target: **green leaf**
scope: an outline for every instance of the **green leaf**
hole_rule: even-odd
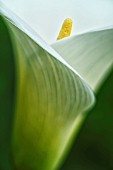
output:
[[[35,169],[48,170],[55,169],[59,164],[62,160],[66,153],[72,141],[73,135],[77,133],[84,118],[84,112],[90,108],[91,108],[94,103],[94,96],[92,91],[90,88],[74,69],[63,60],[60,55],[59,55],[37,35],[31,30],[16,16],[3,5],[0,7],[0,12],[4,21],[2,24],[7,27],[6,35],[10,36],[13,48],[13,54],[9,62],[14,61],[13,66],[16,69],[11,72],[11,76],[15,75],[15,82],[11,81],[14,87],[15,91],[15,95],[14,102],[12,107],[15,111],[10,114],[14,113],[13,119],[11,116],[10,124],[12,124],[12,130],[9,129],[10,139],[10,162],[14,169],[23,170],[37,170]],[[3,133],[0,137],[1,138],[7,134]],[[4,46],[3,50],[7,50],[7,46]],[[4,73],[7,69],[5,66],[3,71]],[[6,107],[5,114],[9,112]],[[9,85],[10,81],[9,81],[5,90]],[[10,97],[7,102],[11,101]],[[4,165],[2,169],[5,169],[5,165]],[[1,83],[3,83],[2,78],[1,79]],[[2,117],[2,111],[0,114]],[[7,114],[5,118],[7,120]],[[10,44],[10,40],[8,40]]]

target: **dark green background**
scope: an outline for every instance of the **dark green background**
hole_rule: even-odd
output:
[[[1,16],[0,17],[0,170],[11,170],[10,165],[10,144],[11,132],[13,117],[14,96],[15,78],[14,57],[13,54],[13,50],[11,45],[11,41],[9,35],[9,33],[5,24]]]

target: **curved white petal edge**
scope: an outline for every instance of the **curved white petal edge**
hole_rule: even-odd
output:
[[[95,30],[81,34],[76,35],[56,42],[57,43],[52,44],[52,46],[68,63],[75,69],[79,72],[79,73],[91,87],[96,93],[100,87],[107,76],[113,68],[113,25],[107,27]]]

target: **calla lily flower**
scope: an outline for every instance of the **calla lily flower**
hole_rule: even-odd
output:
[[[74,31],[71,37],[60,40],[49,46],[49,42],[53,39],[45,35],[46,31],[48,31],[46,26],[49,22],[49,20],[38,18],[39,27],[36,32],[43,32],[44,41],[34,30],[30,28],[28,18],[24,17],[23,12],[28,9],[23,4],[22,8],[25,9],[20,12],[16,7],[9,4],[9,8],[0,1],[0,27],[2,34],[0,37],[0,53],[2,66],[0,79],[1,85],[0,89],[2,94],[0,95],[1,101],[0,112],[1,120],[0,127],[1,131],[0,136],[0,161],[0,168],[3,170],[7,169],[8,170],[16,169],[21,170],[53,170],[58,168],[67,154],[73,141],[86,117],[88,112],[95,105],[95,97],[94,93],[97,93],[103,82],[105,80],[112,70],[113,58],[113,26],[107,24],[105,28],[97,29],[80,34],[81,33],[74,35]],[[55,12],[59,13],[59,5],[63,9],[62,1],[56,8]],[[40,23],[45,24],[45,32],[41,30]],[[65,13],[71,12],[70,15],[74,13],[74,7],[72,3],[73,10],[71,9]],[[45,12],[46,6],[43,10],[39,8],[40,14]],[[42,1],[38,1],[38,6],[42,6]],[[70,3],[66,1],[65,9]],[[21,3],[23,2],[20,1],[16,4]],[[27,4],[31,4],[30,0]],[[59,17],[59,21],[63,17]],[[55,22],[55,18],[51,21]],[[29,24],[27,25],[24,21],[25,21]],[[53,6],[50,7],[54,10]]]

